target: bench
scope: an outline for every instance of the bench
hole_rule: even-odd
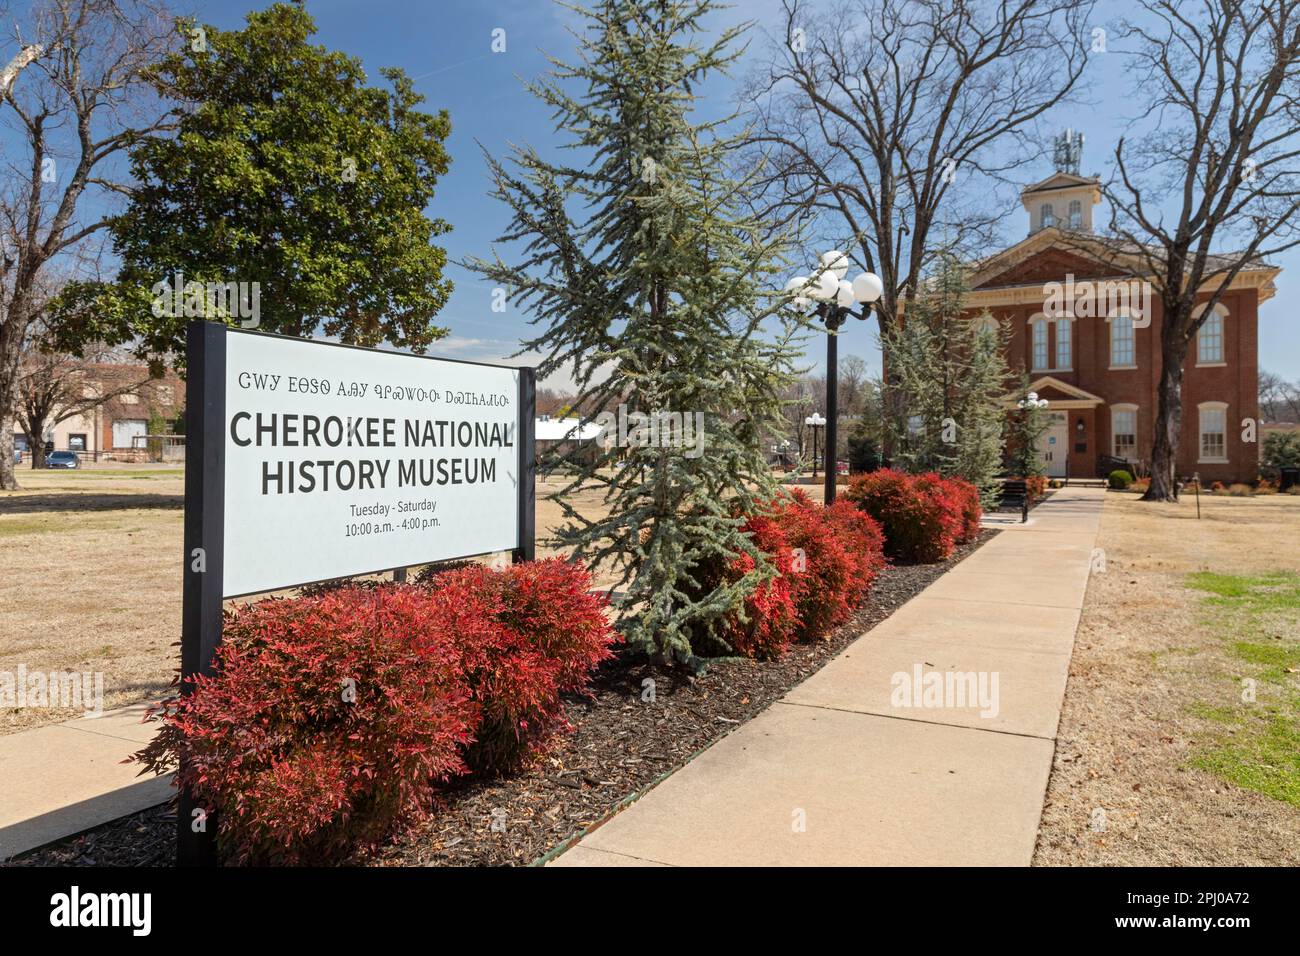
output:
[[[1019,505],[1021,509],[1021,523],[1027,522],[1030,498],[1027,482],[1020,479],[1007,479],[1003,483],[1001,496],[1003,503],[1011,502]]]

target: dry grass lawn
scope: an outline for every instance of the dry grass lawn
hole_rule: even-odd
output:
[[[1300,496],[1240,498],[1202,495],[1200,521],[1190,496],[1177,505],[1145,505],[1134,495],[1113,492],[1107,497],[1099,539],[1106,568],[1092,575],[1076,642],[1035,861],[1039,865],[1271,865],[1300,863],[1300,567]]]
[[[77,471],[19,471],[20,492],[0,492],[0,662],[0,671],[16,673],[20,664],[33,671],[103,672],[105,709],[163,695],[178,664],[178,649],[170,645],[179,640],[183,496],[183,471],[165,466],[134,466],[130,468],[89,468]],[[40,708],[0,710],[0,734],[78,716],[81,711]]]

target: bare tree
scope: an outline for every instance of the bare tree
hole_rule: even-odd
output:
[[[1280,376],[1262,369],[1259,372],[1259,401],[1263,420],[1271,422],[1300,422],[1300,382],[1289,382]]]
[[[1143,500],[1177,501],[1176,461],[1182,414],[1181,386],[1188,349],[1200,327],[1240,271],[1300,243],[1300,9],[1293,0],[1136,0],[1141,21],[1122,23],[1120,37],[1135,44],[1130,51],[1134,89],[1148,107],[1134,122],[1147,127],[1117,142],[1114,175],[1103,187],[1112,211],[1110,230],[1118,251],[1138,258],[1160,298],[1163,316],[1160,332],[1161,368],[1149,490]],[[1215,254],[1213,248],[1231,243],[1237,251]]]
[[[125,191],[127,177],[121,155],[141,133],[163,129],[163,112],[141,74],[177,36],[171,22],[151,0],[37,0],[11,25],[17,55],[8,56],[0,96],[0,123],[4,124],[3,183],[0,187],[0,488],[15,489],[13,427],[20,361],[31,327],[41,314],[38,305],[43,273],[60,258],[69,256],[108,224],[111,198]]]
[[[847,355],[839,360],[837,379],[838,387],[838,406],[842,415],[858,417],[862,415],[866,405],[871,399],[871,380],[867,362],[859,355]]]
[[[898,320],[933,255],[932,237],[942,237],[946,248],[971,255],[989,244],[1002,210],[979,209],[979,186],[994,183],[1042,153],[1031,135],[1034,122],[1071,95],[1085,70],[1091,43],[1086,27],[1093,0],[970,0],[851,0],[811,14],[800,0],[784,0],[784,21],[765,68],[750,80],[745,93],[755,113],[754,147],[765,154],[767,172],[754,201],[781,226],[799,225],[826,242],[841,245],[857,264],[880,275],[885,289],[877,313],[881,331]]]
[[[805,423],[806,419],[815,412],[824,411],[825,379],[804,376],[790,382],[783,395],[783,413],[786,420],[788,432],[784,439],[793,439],[795,454],[801,460],[811,454],[811,444],[809,428]]]
[[[113,364],[114,351],[105,345],[88,346],[79,357],[60,352],[51,343],[43,323],[38,322],[32,329],[20,360],[17,384],[16,421],[27,437],[32,454],[32,468],[44,467],[45,451],[44,435],[62,422],[86,415],[107,402],[125,395],[145,396],[159,377],[146,367],[133,365],[109,371],[98,366]]]
[[[572,411],[572,407],[577,397],[569,393],[546,387],[537,388],[536,399],[536,410],[539,415],[550,415],[558,417],[562,417]]]

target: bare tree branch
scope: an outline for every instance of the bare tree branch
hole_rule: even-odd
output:
[[[1178,491],[1175,471],[1181,422],[1181,382],[1189,346],[1212,309],[1240,273],[1300,244],[1300,128],[1296,106],[1300,80],[1300,11],[1292,0],[1138,0],[1141,22],[1125,22],[1121,29],[1135,87],[1151,105],[1134,123],[1135,129],[1116,144],[1114,175],[1102,186],[1112,212],[1109,233],[1116,254],[1138,255],[1162,302],[1161,374],[1152,458],[1152,480],[1146,500],[1176,500]]]

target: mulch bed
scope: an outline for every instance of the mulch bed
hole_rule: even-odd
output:
[[[998,532],[985,529],[976,541],[961,548],[943,564],[888,567],[875,582],[868,605],[832,636],[818,643],[795,645],[783,659],[770,663],[731,658],[715,661],[701,677],[691,677],[637,660],[615,659],[605,663],[594,678],[592,699],[571,701],[567,712],[575,731],[558,741],[553,751],[525,770],[505,778],[467,780],[446,789],[436,813],[394,843],[354,863],[378,866],[527,865],[612,814],[618,807],[737,726],[754,717]],[[13,859],[10,866],[169,866],[174,864],[175,814],[167,805],[120,819]],[[654,681],[654,702],[643,701],[647,679]]]

